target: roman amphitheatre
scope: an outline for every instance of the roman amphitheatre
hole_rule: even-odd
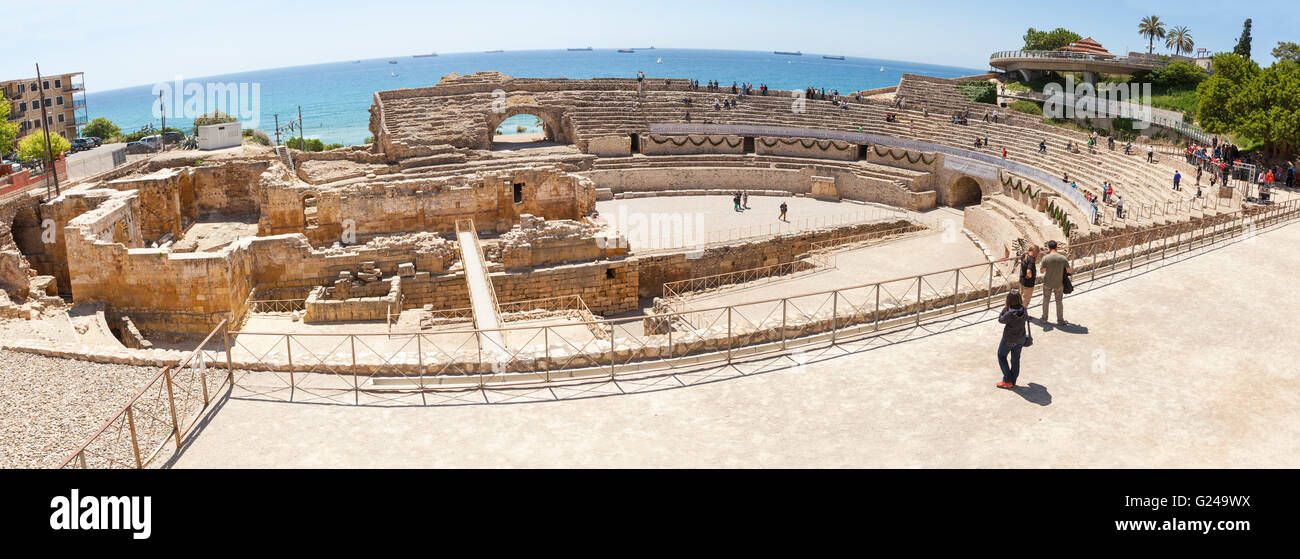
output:
[[[988,124],[979,117],[996,106],[971,102],[955,87],[959,81],[906,75],[897,86],[840,99],[796,101],[788,90],[746,95],[695,88],[685,79],[523,79],[494,72],[448,76],[429,88],[375,92],[369,115],[373,144],[324,152],[247,147],[196,158],[192,151],[161,154],[67,186],[55,197],[41,189],[7,194],[0,204],[0,353],[5,361],[5,467],[677,465],[708,466],[1297,466],[1291,443],[1297,438],[1295,375],[1282,365],[1297,356],[1277,326],[1296,305],[1267,280],[1295,263],[1294,194],[1276,188],[1271,205],[1244,200],[1239,188],[1170,189],[1172,173],[1196,174],[1177,149],[1164,149],[1148,164],[1145,150],[1063,149],[1087,137],[1018,113]],[[1014,280],[1016,256],[1051,239],[1062,243],[1080,287],[1065,303],[1072,326],[1046,329],[1026,356],[1026,386],[1013,395],[996,391],[997,310]],[[505,119],[525,113],[542,121],[544,136],[521,144],[493,133]],[[1113,184],[1127,211],[1088,202],[1105,180]],[[1212,353],[1237,342],[1248,355]],[[952,124],[951,115],[968,110],[970,125]],[[714,109],[714,99],[734,99],[735,108]]]

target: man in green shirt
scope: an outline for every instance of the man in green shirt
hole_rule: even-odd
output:
[[[1050,253],[1042,259],[1041,265],[1043,292],[1042,321],[1047,322],[1049,318],[1049,303],[1055,295],[1056,301],[1057,325],[1066,325],[1067,323],[1063,317],[1064,275],[1071,272],[1066,257],[1058,253],[1058,244],[1054,240],[1046,243]]]

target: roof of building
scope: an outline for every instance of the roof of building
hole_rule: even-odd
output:
[[[1058,51],[1075,52],[1100,56],[1109,57],[1115,57],[1099,43],[1090,37],[1075,42],[1069,45],[1057,49]]]

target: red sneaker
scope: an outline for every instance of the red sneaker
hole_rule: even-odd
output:
[[[1002,382],[1000,382],[996,384],[997,389],[998,388],[1005,389],[1010,389],[1014,387],[1014,384],[1010,383]]]

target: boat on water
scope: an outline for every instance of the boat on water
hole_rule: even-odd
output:
[[[663,59],[662,58],[658,58],[656,64],[661,64],[663,63]]]
[[[396,72],[392,72],[391,75],[393,77],[399,77],[399,76]]]
[[[390,64],[396,64],[399,62],[395,59],[391,59],[387,62]]]
[[[593,51],[592,47],[588,47],[584,48],[569,48],[566,50],[571,51]]]
[[[633,53],[636,51],[629,49],[618,49],[618,51],[616,52],[623,53]]]
[[[774,54],[779,55],[802,56],[802,52],[800,51],[791,52],[783,51],[774,51]]]
[[[490,54],[502,53],[505,51],[503,50],[491,50],[489,51],[485,51],[485,53]]]
[[[423,54],[413,55],[413,58],[437,57],[439,55],[436,53],[430,53],[428,54]]]
[[[884,72],[885,70],[886,69],[882,66],[880,69],[880,72]]]
[[[838,60],[842,61],[846,58],[843,56],[828,55],[824,55],[823,58],[829,60]]]

